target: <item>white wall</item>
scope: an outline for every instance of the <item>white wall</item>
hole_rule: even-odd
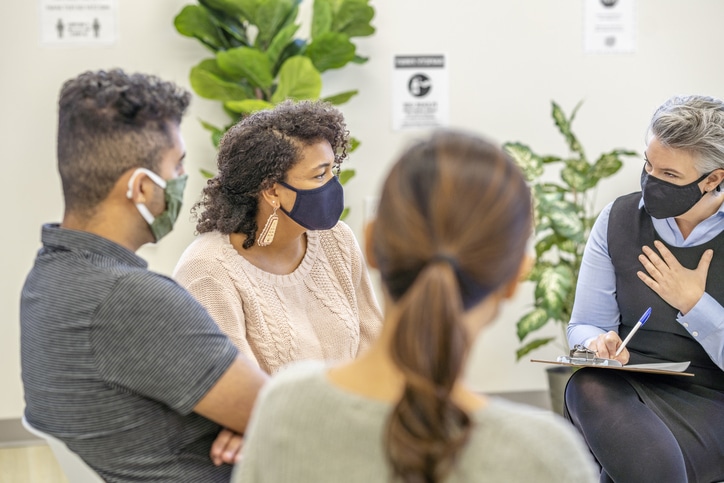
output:
[[[393,54],[446,53],[449,59],[451,124],[484,133],[496,141],[521,140],[542,151],[563,154],[564,146],[549,118],[549,102],[554,98],[568,111],[581,99],[585,100],[574,127],[591,157],[616,146],[642,151],[644,130],[655,106],[674,93],[700,93],[724,97],[724,70],[719,64],[717,47],[724,44],[724,1],[638,0],[638,48],[635,54],[601,56],[582,53],[582,2],[569,0],[509,0],[502,2],[479,0],[376,0],[376,36],[359,41],[361,54],[371,57],[367,64],[325,74],[325,94],[359,87],[361,94],[343,108],[352,133],[364,142],[350,163],[359,173],[346,189],[347,204],[353,208],[348,222],[359,236],[361,232],[363,197],[375,194],[391,160],[414,134],[391,131],[391,66]],[[127,70],[148,72],[187,85],[188,69],[206,55],[204,48],[174,32],[172,19],[186,1],[120,0],[120,41],[109,48],[45,48],[38,44],[37,1],[4,2],[0,9],[0,147],[4,182],[0,194],[6,215],[0,275],[0,419],[20,417],[23,405],[19,365],[18,299],[23,280],[39,247],[39,225],[61,219],[62,201],[54,158],[57,93],[63,81],[85,70],[118,66]],[[542,366],[525,362],[515,363],[515,321],[531,303],[530,289],[524,286],[516,300],[506,308],[497,324],[484,334],[473,354],[468,379],[478,388],[491,391],[543,389],[546,383]],[[186,197],[187,207],[195,201],[203,183],[196,168],[213,166],[214,151],[196,119],[225,120],[215,103],[196,98],[183,127],[189,153],[187,167],[191,175]],[[141,252],[155,270],[169,274],[184,247],[192,240],[193,225],[184,218],[174,233],[155,247],[144,247]],[[601,207],[613,197],[636,189],[641,163],[632,161],[601,188],[598,203]],[[554,348],[535,353],[541,357],[556,355]],[[305,0],[303,13],[308,13],[310,0]]]

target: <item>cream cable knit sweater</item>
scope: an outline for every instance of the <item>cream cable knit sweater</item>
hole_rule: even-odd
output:
[[[203,305],[243,354],[257,362],[260,368],[271,374],[289,362],[308,359],[327,360],[350,360],[375,339],[381,327],[382,316],[373,291],[362,253],[350,228],[340,221],[332,230],[307,232],[307,252],[295,271],[286,275],[277,275],[263,271],[250,263],[230,244],[228,235],[215,232],[201,234],[183,253],[172,276]]]

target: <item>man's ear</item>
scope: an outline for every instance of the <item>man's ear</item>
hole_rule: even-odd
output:
[[[372,248],[372,240],[374,228],[375,220],[373,219],[365,225],[363,234],[364,240],[364,252],[368,265],[372,268],[378,268],[377,265]]]

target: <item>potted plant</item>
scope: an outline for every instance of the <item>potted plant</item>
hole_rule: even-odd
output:
[[[269,108],[286,99],[319,99],[322,91],[322,72],[341,68],[350,63],[362,64],[368,60],[358,54],[352,38],[372,35],[375,30],[370,24],[375,10],[368,4],[370,0],[314,0],[309,39],[294,37],[301,26],[297,21],[300,0],[198,0],[198,4],[185,6],[175,18],[174,25],[180,34],[197,39],[214,54],[203,60],[191,69],[190,82],[192,89],[201,97],[221,102],[224,110],[230,117],[229,125],[218,127],[206,122],[201,123],[211,134],[212,142],[216,145],[226,130],[244,116],[261,109]],[[358,90],[348,90],[322,99],[336,105],[343,104],[357,94]],[[342,185],[354,175],[354,170],[346,169],[339,174]],[[352,137],[349,152],[353,151],[360,143]],[[202,170],[208,178],[212,173]]]
[[[566,327],[571,315],[578,273],[580,267],[586,240],[598,213],[595,209],[595,193],[600,181],[618,172],[623,163],[621,158],[639,155],[633,151],[618,148],[602,154],[593,162],[589,161],[581,144],[571,126],[581,103],[577,104],[568,118],[556,102],[551,102],[552,110],[551,114],[556,127],[563,136],[570,151],[567,157],[537,154],[528,146],[519,142],[504,143],[504,148],[513,158],[522,170],[531,187],[534,203],[535,237],[535,263],[527,279],[535,284],[533,307],[517,321],[517,334],[521,344],[516,354],[518,360],[539,347],[552,343],[558,343],[563,353],[567,352]],[[536,332],[550,323],[556,325],[560,335],[551,337],[534,337]],[[545,171],[551,168],[557,168],[560,181],[548,181],[541,178]],[[562,410],[562,401],[553,401],[554,410]],[[552,399],[557,399],[559,390],[552,388]]]

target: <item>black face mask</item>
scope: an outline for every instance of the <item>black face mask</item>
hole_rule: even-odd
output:
[[[647,213],[654,218],[661,219],[679,216],[690,210],[706,193],[701,191],[698,184],[712,173],[705,174],[695,181],[686,185],[676,185],[649,175],[644,168],[642,172],[640,181],[643,194],[644,206]]]
[[[292,220],[308,230],[327,230],[332,228],[337,224],[344,209],[344,197],[343,188],[337,177],[333,176],[327,183],[318,188],[306,190],[298,189],[280,181],[279,183],[296,193],[296,200],[290,212],[281,207],[282,211],[288,215]]]

